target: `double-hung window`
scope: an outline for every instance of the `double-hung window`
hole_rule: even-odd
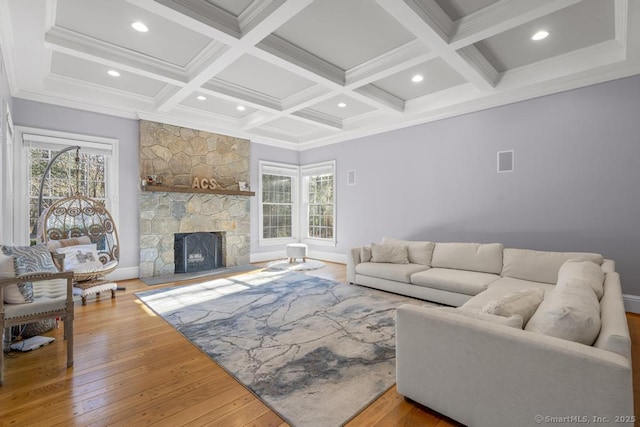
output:
[[[335,198],[335,161],[302,166],[289,165],[259,161],[260,175],[260,212],[259,217],[261,245],[272,245],[301,241],[317,244],[335,244],[335,219],[336,215]]]
[[[77,193],[102,202],[111,211],[115,218],[117,214],[115,192],[117,185],[117,164],[115,160],[117,153],[117,140],[49,131],[37,129],[19,128],[21,142],[18,156],[23,170],[16,183],[15,218],[25,218],[16,222],[14,235],[17,242],[26,243],[27,238],[34,230],[39,216],[38,207],[41,187],[42,191],[41,209],[43,211],[57,201]],[[65,152],[56,158],[43,182],[44,172],[50,161],[62,150],[73,146],[79,146],[80,150],[73,149]],[[77,162],[75,154],[79,154]]]
[[[335,161],[330,161],[321,163],[303,166],[301,168],[301,174],[303,182],[303,188],[302,195],[304,215],[302,219],[303,223],[303,232],[302,239],[309,240],[316,244],[335,244]]]
[[[260,184],[259,188],[260,206],[259,220],[260,224],[260,243],[265,245],[274,244],[280,244],[293,241],[297,238],[298,231],[297,222],[298,209],[299,173],[297,166],[260,161],[259,165],[260,173]]]

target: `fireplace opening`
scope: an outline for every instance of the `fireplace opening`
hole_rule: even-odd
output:
[[[174,234],[174,253],[175,273],[189,273],[201,271],[211,270],[224,267],[223,256],[223,238],[222,233],[214,232],[195,232],[193,233],[178,233]]]

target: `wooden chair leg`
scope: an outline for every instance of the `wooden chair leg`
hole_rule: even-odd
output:
[[[64,325],[67,344],[67,367],[73,366],[74,359],[73,352],[73,318],[67,317],[64,321]]]
[[[114,299],[116,298],[116,291],[117,290],[113,289],[111,291],[111,298]]]
[[[82,295],[81,297],[82,305],[85,306],[87,302],[87,298],[86,295]]]

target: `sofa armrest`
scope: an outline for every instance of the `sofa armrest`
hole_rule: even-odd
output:
[[[361,251],[361,247],[355,247],[357,248],[352,248],[348,250],[347,255],[346,274],[347,278],[347,282],[353,284],[355,283],[355,266],[361,262],[360,255]]]
[[[588,416],[592,425],[599,425],[591,416],[607,417],[610,421],[601,425],[611,425],[616,416],[633,416],[633,390],[630,360],[612,352],[568,341],[468,318],[461,315],[431,308],[403,305],[397,309],[396,359],[398,392],[430,408],[467,425],[480,426],[539,426],[541,417]]]
[[[607,273],[615,272],[615,261],[610,259],[605,259],[602,264],[601,267],[604,272]]]

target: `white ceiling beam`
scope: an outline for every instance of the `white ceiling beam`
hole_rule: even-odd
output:
[[[433,17],[426,14],[423,4],[418,4],[417,0],[376,0],[376,2],[417,37],[433,50],[460,74],[479,88],[488,91],[493,89],[496,83],[493,73],[487,74],[484,70],[469,62],[448,45],[449,34],[445,34],[441,24],[434,22]],[[424,2],[431,5],[432,9],[438,6],[433,2]]]
[[[456,21],[457,29],[449,40],[450,48],[457,50],[521,25],[578,3],[583,0],[502,0]]]
[[[290,114],[310,123],[323,126],[333,130],[341,130],[343,126],[342,124],[342,120],[336,117],[313,110],[307,109],[303,109]]]
[[[404,100],[376,86],[370,84],[355,89],[349,95],[362,101],[372,99],[385,106],[387,110],[396,113],[401,113],[404,109]]]
[[[272,32],[309,4],[313,0],[291,0],[286,2],[272,1],[273,7],[268,15],[261,15],[262,19],[258,22],[258,16],[253,18],[250,30],[243,34],[241,39],[236,39],[229,41],[229,48],[224,52],[221,48],[207,60],[201,62],[198,72],[190,77],[189,83],[177,90],[171,97],[160,99],[157,106],[160,111],[168,111],[210,80],[234,62],[244,54],[246,47],[252,47],[266,35]],[[215,10],[210,9],[199,0],[183,0],[179,2],[172,0],[159,0],[163,5],[188,14],[193,18],[201,22],[215,27],[219,23],[215,18]],[[208,11],[210,15],[202,15]],[[224,29],[216,28],[224,33]]]
[[[55,51],[93,62],[110,66],[167,83],[179,86],[186,84],[187,78],[182,68],[158,59],[145,55],[60,27],[55,27],[45,34],[45,45]]]
[[[213,94],[222,95],[227,99],[240,104],[249,105],[259,108],[267,109],[277,113],[282,110],[281,104],[279,100],[273,97],[228,82],[212,78],[201,87]]]
[[[346,71],[345,76],[345,88],[349,89],[359,87],[392,75],[437,57],[434,53],[427,48],[420,40],[415,39],[407,43],[355,67]]]

